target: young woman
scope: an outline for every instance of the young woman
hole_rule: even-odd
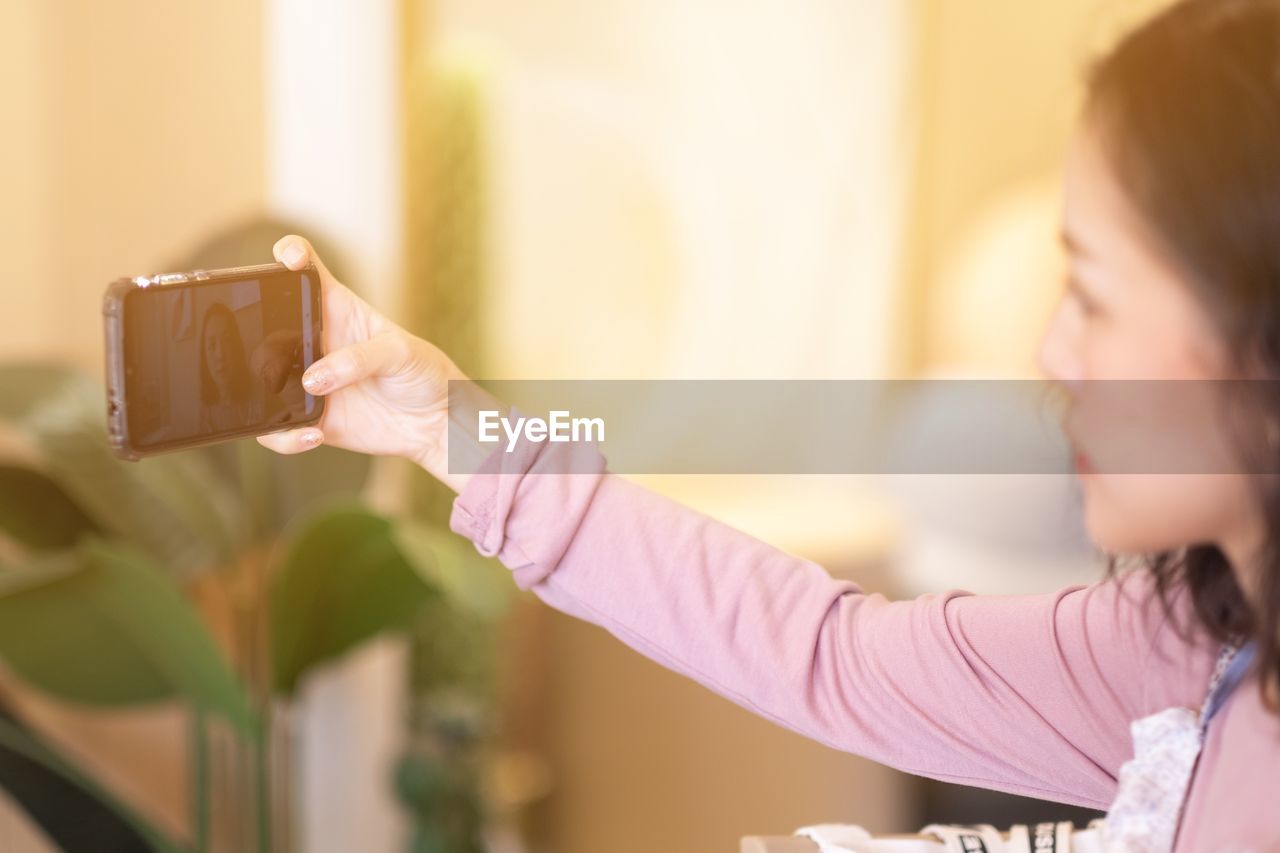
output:
[[[232,311],[223,303],[215,302],[208,307],[202,321],[199,350],[199,387],[202,406],[200,412],[201,430],[219,431],[243,427],[261,420],[261,400],[255,393],[238,324]]]
[[[894,603],[828,576],[823,570],[600,470],[594,475],[526,476],[555,468],[554,454],[590,452],[570,445],[527,445],[511,455],[498,453],[472,478],[447,471],[446,382],[462,375],[445,355],[373,312],[323,270],[328,352],[303,378],[308,391],[329,396],[320,427],[265,436],[261,443],[286,454],[323,444],[411,458],[458,491],[451,526],[512,568],[517,582],[552,605],[605,627],[631,646],[773,721],[838,748],[926,776],[1110,810],[1107,830],[1118,849],[1280,849],[1280,492],[1270,476],[1240,474],[1117,474],[1081,466],[1089,534],[1108,554],[1141,556],[1141,565],[1086,586],[1038,596],[986,597],[953,592]],[[1090,71],[1086,106],[1068,151],[1063,227],[1072,256],[1072,277],[1041,347],[1044,372],[1068,390],[1105,379],[1209,380],[1280,376],[1280,6],[1272,0],[1182,0],[1130,35]],[[290,235],[276,244],[276,257],[294,269],[316,259],[305,240]],[[1253,436],[1280,437],[1280,404],[1266,398]]]

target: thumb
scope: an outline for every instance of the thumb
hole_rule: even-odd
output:
[[[340,348],[314,363],[303,375],[302,384],[307,392],[314,395],[327,394],[371,377],[390,376],[400,373],[408,366],[411,357],[410,346],[403,333],[398,330],[388,330],[366,340]]]

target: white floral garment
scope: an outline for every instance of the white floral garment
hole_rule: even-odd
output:
[[[1194,769],[1203,744],[1208,722],[1242,678],[1252,660],[1253,648],[1252,644],[1242,647],[1232,645],[1225,648],[1217,661],[1206,700],[1199,714],[1189,708],[1173,707],[1135,721],[1131,725],[1135,755],[1120,769],[1117,794],[1102,825],[1102,842],[1107,853],[1167,853],[1171,851]]]

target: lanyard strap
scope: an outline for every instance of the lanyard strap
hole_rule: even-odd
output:
[[[1227,659],[1224,667],[1217,670],[1208,696],[1202,709],[1200,721],[1202,730],[1207,726],[1211,718],[1218,712],[1229,696],[1245,677],[1256,653],[1256,643],[1252,641],[1234,650]]]

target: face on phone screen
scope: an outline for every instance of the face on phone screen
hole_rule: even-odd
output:
[[[320,355],[319,287],[313,273],[284,270],[244,279],[203,281],[132,290],[123,302],[124,378],[129,433],[133,445],[140,450],[164,449],[218,438],[258,434],[315,420],[321,402],[305,392],[300,382],[303,371]]]

